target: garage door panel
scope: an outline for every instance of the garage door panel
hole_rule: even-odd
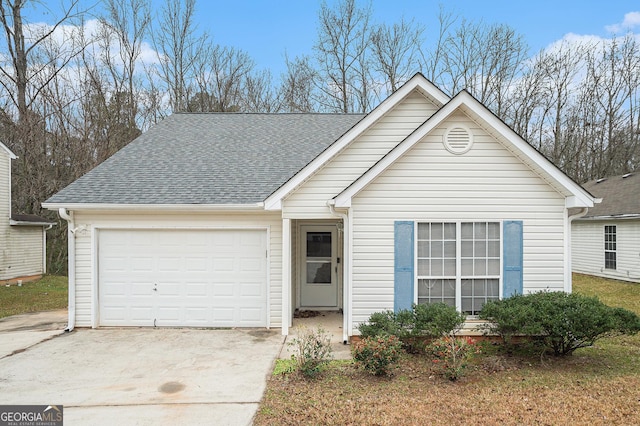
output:
[[[262,298],[263,294],[263,285],[259,282],[255,282],[251,283],[247,282],[245,283],[240,283],[239,292],[240,296],[245,297]]]
[[[235,259],[231,257],[220,257],[212,259],[213,265],[213,272],[231,272],[236,271]]]
[[[188,271],[195,272],[208,272],[208,259],[205,257],[194,257],[196,256],[185,259],[186,263],[186,267]]]
[[[216,283],[212,285],[213,294],[214,298],[219,299],[227,297],[228,298],[233,298],[235,295],[235,283]]]
[[[267,326],[267,298],[266,231],[252,230],[155,230],[104,230],[99,232],[99,311],[100,325],[130,326],[153,326],[155,321],[157,326],[196,326],[200,327]]]
[[[181,258],[165,257],[159,257],[158,271],[163,272],[180,272],[184,270],[183,262]]]
[[[240,316],[239,320],[241,324],[249,324],[254,323],[259,320],[262,314],[262,311],[258,309],[246,308],[240,308],[239,312]]]
[[[215,323],[219,323],[223,326],[230,326],[235,323],[234,320],[234,314],[235,310],[231,307],[216,307],[212,309],[212,318]]]
[[[205,282],[195,283],[186,283],[185,288],[185,296],[188,298],[193,298],[196,300],[200,300],[200,298],[207,297],[208,293],[209,286]]]

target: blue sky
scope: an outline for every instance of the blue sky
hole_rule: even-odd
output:
[[[640,1],[616,0],[549,1],[493,0],[457,0],[442,2],[427,0],[372,1],[375,22],[394,23],[402,17],[414,18],[426,26],[426,36],[433,38],[437,35],[439,6],[443,3],[446,10],[468,20],[508,24],[524,37],[531,49],[531,55],[569,34],[610,38],[612,27],[617,26],[618,35],[624,34],[629,29],[640,35]],[[197,24],[199,30],[206,30],[217,43],[242,49],[249,53],[259,68],[269,68],[276,74],[283,70],[285,52],[292,58],[298,55],[311,53],[317,32],[317,16],[321,1],[307,0],[271,0],[267,1],[231,0],[197,0]],[[30,22],[45,21],[52,16],[41,9],[42,3],[35,2],[35,9],[30,12]],[[97,4],[95,12],[100,10],[100,0],[80,0],[85,5]],[[154,11],[159,11],[165,0],[152,0]],[[622,28],[625,18],[633,25]],[[49,7],[53,8],[58,2],[50,2]],[[329,5],[334,4],[336,0],[328,0]]]
[[[459,0],[444,2],[425,0],[397,0],[393,1],[373,1],[374,21],[391,23],[397,21],[403,16],[422,22],[426,27],[427,36],[435,37],[438,26],[439,5],[444,4],[445,9],[469,20],[482,20],[488,23],[506,23],[522,34],[530,46],[532,55],[569,33],[607,38],[612,36],[606,27],[623,23],[626,14],[636,11],[640,15],[640,1],[615,0],[611,1],[593,0],[572,1],[558,0],[553,1],[543,0],[524,1],[520,0]],[[201,29],[207,29],[218,43],[238,47],[249,52],[260,67],[276,68],[282,64],[285,50],[291,57],[310,52],[316,38],[317,29],[316,24],[320,1],[301,0],[243,1],[213,1],[199,0],[198,5],[198,24]],[[640,17],[633,31],[640,33]],[[336,2],[328,1],[329,6]]]

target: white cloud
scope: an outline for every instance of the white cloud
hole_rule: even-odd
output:
[[[635,28],[640,27],[640,12],[635,11],[625,14],[623,21],[620,23],[615,24],[606,26],[605,29],[610,33],[614,34],[618,34],[622,32],[631,31]]]

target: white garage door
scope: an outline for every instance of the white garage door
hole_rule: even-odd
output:
[[[266,234],[265,230],[101,230],[98,235],[99,291],[99,324],[103,326],[262,327],[267,325],[267,285]]]

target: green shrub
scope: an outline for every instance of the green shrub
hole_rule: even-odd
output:
[[[540,292],[526,295],[513,297],[499,301],[487,303],[479,314],[480,318],[491,322],[487,330],[500,335],[507,341],[515,334],[534,337],[546,348],[552,350],[555,355],[567,355],[573,353],[576,349],[593,345],[599,338],[625,334],[636,334],[640,329],[640,317],[633,312],[620,308],[613,308],[604,304],[595,297],[590,297],[578,294],[570,294],[563,292]]]
[[[320,374],[324,368],[333,358],[330,337],[323,329],[312,330],[303,328],[297,337],[288,344],[295,347],[297,354],[292,355],[292,359],[295,363],[298,370],[301,374],[307,378],[313,378]]]
[[[489,321],[480,327],[487,334],[500,336],[504,343],[508,344],[512,343],[512,338],[516,335],[525,334],[530,322],[534,315],[532,305],[529,299],[522,295],[515,295],[507,299],[499,300],[494,300],[486,302],[479,314],[479,319]]]
[[[433,361],[436,366],[441,369],[442,374],[447,378],[453,382],[464,375],[468,364],[475,355],[480,353],[480,348],[472,338],[468,337],[460,338],[453,336],[446,336],[438,339],[431,343],[430,350],[434,358]]]
[[[466,315],[457,311],[455,308],[443,303],[436,303],[432,304],[426,304],[414,305],[413,309],[414,323],[415,324],[411,334],[422,336],[426,336],[434,338],[449,334],[460,328],[464,323],[466,319]]]
[[[399,337],[408,352],[418,352],[423,351],[426,339],[437,338],[451,333],[464,323],[466,316],[450,306],[443,303],[413,305],[412,310],[401,310],[396,313],[391,311],[377,312],[372,314],[366,323],[361,324],[358,328],[363,338],[393,335]]]
[[[356,365],[377,376],[381,376],[389,374],[390,368],[398,362],[402,345],[398,337],[391,335],[386,336],[368,337],[354,343],[352,347],[352,354],[355,361]]]
[[[362,323],[357,327],[362,338],[390,335],[400,335],[398,323],[396,321],[396,314],[392,311],[385,311],[381,312],[374,312],[366,323]]]

